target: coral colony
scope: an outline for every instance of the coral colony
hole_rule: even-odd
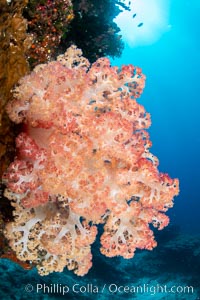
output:
[[[129,65],[121,68],[111,67],[108,58],[101,58],[91,65],[87,59],[82,56],[82,52],[73,45],[62,55],[58,56],[57,60],[37,66],[30,74],[22,78],[14,91],[14,98],[7,106],[9,117],[16,123],[24,123],[24,130],[16,139],[17,154],[13,163],[8,167],[3,179],[7,187],[5,194],[12,202],[14,209],[14,221],[7,224],[5,234],[20,261],[30,260],[36,265],[40,274],[45,275],[54,271],[61,272],[65,266],[80,276],[85,275],[92,266],[91,244],[95,241],[99,224],[103,224],[104,231],[101,237],[101,253],[108,257],[121,256],[128,259],[133,257],[136,248],[151,250],[157,245],[149,225],[162,229],[169,224],[169,218],[164,214],[173,204],[173,197],[179,193],[178,181],[158,171],[158,159],[149,152],[151,145],[146,129],[150,126],[150,116],[135,99],[139,97],[144,87],[145,77],[139,68]]]
[[[56,51],[57,51],[62,37],[65,32],[69,22],[73,19],[72,4],[70,0],[53,0],[42,0],[44,1],[29,0],[24,10],[24,14],[27,20],[28,26],[28,31],[32,38],[32,44],[27,51],[29,63],[32,67],[37,65],[37,64],[52,60],[52,58],[56,57]]]

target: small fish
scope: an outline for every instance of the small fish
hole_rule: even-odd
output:
[[[137,13],[133,14],[132,18],[135,18],[137,14],[135,14]]]
[[[139,23],[137,27],[139,27],[143,26],[143,23]]]

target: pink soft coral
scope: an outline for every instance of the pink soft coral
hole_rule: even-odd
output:
[[[15,221],[7,226],[7,236],[19,259],[35,261],[41,275],[54,271],[61,271],[66,266],[80,276],[86,274],[91,266],[91,245],[94,241],[97,233],[97,224],[101,223],[105,224],[101,242],[101,252],[107,256],[121,255],[126,258],[132,258],[136,248],[151,250],[156,244],[150,224],[161,229],[167,225],[170,219],[163,213],[173,206],[173,197],[178,194],[178,179],[172,179],[166,174],[160,174],[157,168],[159,160],[148,151],[151,144],[146,128],[150,127],[150,116],[136,100],[143,90],[145,78],[140,69],[129,65],[121,68],[111,67],[108,58],[99,59],[92,65],[81,55],[81,51],[73,46],[63,55],[58,57],[57,61],[37,66],[31,74],[22,78],[14,91],[14,100],[8,104],[7,109],[10,118],[17,123],[23,122],[26,127],[26,133],[21,133],[17,138],[16,144],[18,150],[16,159],[10,166],[4,176],[4,181],[7,186],[6,194],[13,202],[15,209]]]

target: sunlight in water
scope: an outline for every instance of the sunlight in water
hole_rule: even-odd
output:
[[[121,29],[122,34],[123,38],[129,45],[133,47],[147,45],[155,43],[163,34],[171,29],[171,25],[169,23],[169,12],[170,0],[131,0],[131,11],[126,11],[120,14],[115,20]]]

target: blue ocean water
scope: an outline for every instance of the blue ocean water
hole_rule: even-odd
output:
[[[179,197],[175,199],[175,206],[171,215],[172,223],[177,224],[185,231],[192,233],[200,233],[200,208],[199,183],[200,177],[199,173],[200,163],[198,158],[199,156],[200,134],[199,135],[200,87],[199,81],[200,75],[200,56],[199,52],[200,42],[199,35],[200,31],[199,26],[199,15],[200,3],[198,0],[188,1],[171,1],[170,8],[170,18],[169,23],[173,27],[169,31],[163,34],[160,39],[151,45],[136,47],[126,46],[121,58],[113,61],[119,65],[131,63],[142,68],[143,72],[147,77],[145,89],[140,101],[151,114],[152,118],[152,125],[149,131],[153,143],[152,152],[159,157],[160,163],[160,171],[169,173],[171,177],[178,177],[180,180],[180,193]]]
[[[169,173],[171,177],[178,177],[180,180],[180,193],[179,197],[175,199],[175,205],[171,217],[172,223],[177,224],[189,232],[200,232],[200,197],[198,191],[200,175],[199,174],[200,163],[198,158],[199,156],[200,134],[199,135],[200,87],[199,81],[200,75],[200,64],[199,49],[200,45],[199,34],[199,17],[200,1],[192,0],[194,1],[171,1],[170,8],[170,18],[169,23],[173,27],[168,32],[164,33],[158,41],[150,45],[135,47],[126,46],[121,58],[113,61],[119,65],[131,63],[141,67],[144,73],[147,77],[145,89],[140,101],[151,114],[152,118],[152,125],[149,131],[153,143],[152,152],[159,157],[160,163],[160,171]]]
[[[155,232],[158,247],[152,251],[138,251],[132,260],[117,258],[109,259],[104,257],[99,253],[98,240],[93,248],[94,260],[93,267],[86,277],[80,278],[66,270],[62,273],[57,273],[44,277],[40,277],[35,270],[24,270],[18,265],[4,259],[0,260],[0,299],[11,299],[109,299],[113,297],[117,299],[171,299],[188,299],[195,300],[200,299],[200,216],[199,176],[200,164],[199,160],[200,144],[199,125],[200,119],[199,115],[200,109],[200,55],[199,22],[200,0],[185,1],[177,0],[170,3],[170,22],[172,29],[164,34],[159,40],[151,45],[136,47],[126,46],[121,58],[111,61],[116,65],[127,64],[131,63],[141,67],[147,78],[145,90],[139,102],[144,105],[147,111],[151,113],[152,119],[152,125],[149,131],[153,143],[152,151],[160,160],[159,170],[168,173],[172,178],[177,177],[180,181],[180,195],[175,198],[175,205],[169,212],[171,223],[167,228],[160,232]],[[172,291],[171,287],[177,288]]]

